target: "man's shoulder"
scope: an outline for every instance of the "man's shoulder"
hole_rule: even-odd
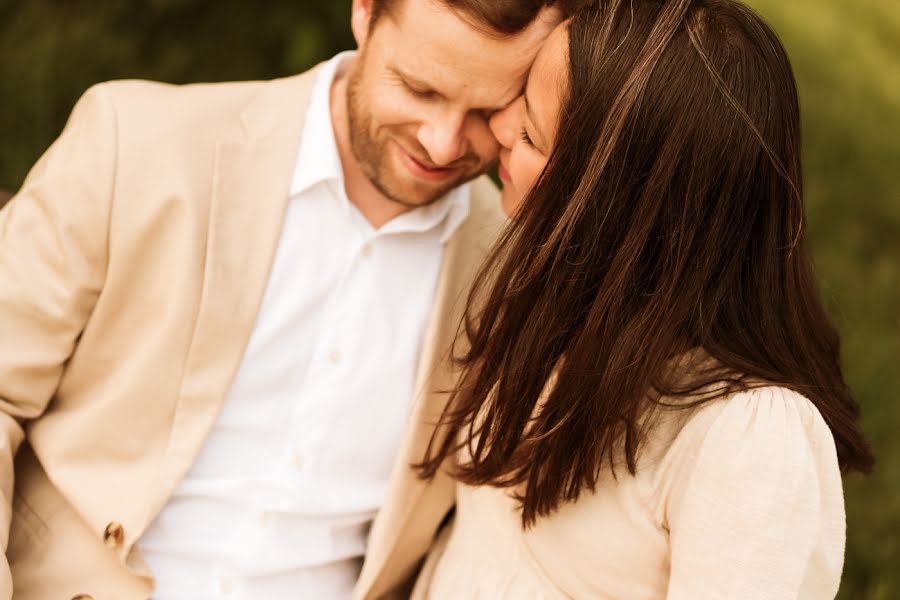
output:
[[[277,80],[238,81],[228,82],[176,84],[155,81],[134,79],[110,81],[98,84],[97,88],[104,89],[117,109],[186,108],[197,106],[208,109],[211,105],[237,103],[257,93],[263,88]]]
[[[500,200],[500,190],[491,178],[487,175],[483,175],[470,182],[470,203],[472,216],[482,221],[505,221],[506,219],[501,207]]]
[[[483,174],[470,182],[471,194],[473,198],[478,198],[480,202],[495,201],[499,199],[500,195],[500,190],[488,174]]]
[[[109,81],[94,86],[91,91],[104,93],[112,107],[121,131],[151,131],[156,134],[163,134],[168,130],[179,131],[185,128],[219,130],[224,122],[237,119],[257,99],[289,94],[292,89],[302,85],[310,79],[312,70],[298,75],[278,79],[208,83],[174,84],[138,79]]]
[[[503,212],[500,206],[500,189],[488,175],[483,175],[473,180],[469,183],[469,196],[472,208],[472,212],[494,219],[504,219]]]
[[[486,175],[482,175],[469,183],[469,215],[454,235],[455,242],[466,248],[468,252],[485,253],[499,235],[507,221],[507,217],[502,210],[500,199],[500,192],[495,183]]]

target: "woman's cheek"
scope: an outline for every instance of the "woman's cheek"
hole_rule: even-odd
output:
[[[512,218],[521,206],[522,197],[518,193],[511,185],[505,185],[501,193],[501,205],[504,212],[508,217]]]
[[[539,177],[546,163],[536,150],[529,148],[516,148],[510,158],[510,177],[518,192],[524,196],[529,193]]]

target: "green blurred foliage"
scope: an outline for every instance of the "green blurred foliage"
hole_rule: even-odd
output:
[[[847,477],[848,541],[845,574],[839,598],[846,600],[883,600],[900,598],[900,405],[894,397],[900,387],[900,109],[900,5],[894,0],[749,0],[778,30],[793,60],[802,98],[809,236],[826,300],[841,330],[848,378],[863,407],[864,425],[878,452],[879,464],[872,477]],[[0,146],[0,188],[17,189],[28,169],[60,131],[77,97],[93,83],[116,78],[143,78],[179,82],[263,79],[296,73],[354,44],[349,29],[349,1],[268,0],[264,3],[227,0],[0,0],[0,128],[7,142]]]
[[[848,379],[862,405],[864,428],[871,437],[879,461],[872,477],[846,477],[848,538],[845,572],[840,599],[900,599],[900,435],[900,406],[895,397],[900,387],[900,199],[900,4],[894,0],[751,0],[782,36],[794,65],[800,90],[803,114],[808,229],[823,291],[842,334],[844,362]]]
[[[349,27],[349,0],[319,2],[292,0],[267,0],[261,3],[233,0],[0,0],[0,130],[8,137],[0,149],[0,188],[17,189],[28,169],[60,131],[75,101],[91,84],[105,80],[127,78],[151,79],[176,83],[256,79],[266,79],[300,72],[340,50],[355,46]]]

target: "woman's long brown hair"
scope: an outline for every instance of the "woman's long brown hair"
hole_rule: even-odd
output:
[[[452,469],[455,478],[468,484],[517,488],[525,527],[597,486],[599,473],[622,460],[634,474],[649,412],[670,404],[695,406],[755,385],[774,384],[793,389],[813,402],[832,431],[842,469],[869,472],[874,458],[857,424],[859,410],[842,376],[838,337],[822,306],[805,241],[798,98],[790,63],[776,35],[755,13],[733,0],[601,0],[577,12],[570,23],[568,86],[555,147],[543,173],[480,272],[470,297],[456,351],[462,374],[418,471],[429,478],[463,447],[467,457]],[[673,367],[679,357],[700,355],[712,358],[687,370]]]

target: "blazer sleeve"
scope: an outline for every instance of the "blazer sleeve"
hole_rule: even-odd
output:
[[[716,598],[786,600],[832,598],[837,594],[843,562],[845,523],[842,484],[833,437],[817,410],[807,398],[783,388],[764,388],[741,393],[727,400],[720,413],[701,431],[691,432],[702,440],[693,456],[686,456],[683,474],[668,500],[667,513],[671,552],[671,568],[667,600],[695,600]]]
[[[8,546],[14,483],[14,456],[24,437],[24,422],[40,417],[56,391],[65,366],[90,315],[105,279],[110,215],[114,184],[117,135],[115,114],[106,86],[94,86],[79,100],[63,132],[32,169],[18,194],[0,212],[0,496],[0,539],[4,552],[0,567],[0,599],[11,598],[12,584],[6,552]]]

